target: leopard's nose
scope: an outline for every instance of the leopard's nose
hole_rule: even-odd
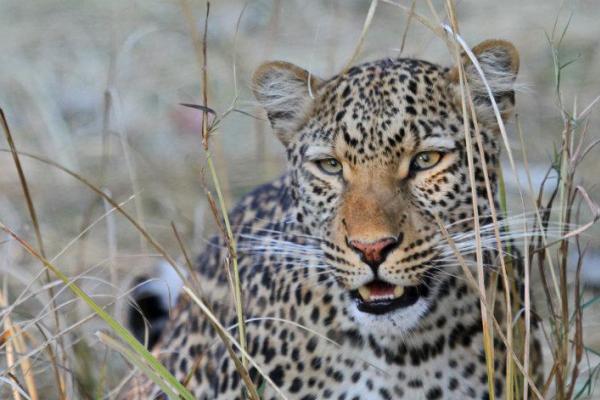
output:
[[[371,267],[376,274],[377,267],[384,261],[387,256],[399,243],[398,238],[392,237],[384,238],[369,242],[357,240],[349,240],[348,243],[350,247],[361,255],[361,259]]]

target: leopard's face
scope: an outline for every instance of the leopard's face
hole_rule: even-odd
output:
[[[291,167],[298,194],[299,217],[320,240],[324,257],[339,284],[348,292],[348,309],[358,322],[394,321],[399,328],[410,329],[435,299],[438,273],[442,273],[445,262],[441,236],[436,216],[447,224],[461,220],[470,221],[472,209],[466,157],[464,153],[464,131],[462,119],[454,103],[446,70],[423,62],[400,60],[369,64],[353,69],[326,84],[321,90],[312,115],[289,147]],[[488,153],[495,154],[495,148],[487,148]]]
[[[324,83],[306,82],[311,85],[310,104],[298,120],[294,134],[282,138],[287,148],[297,212],[295,218],[314,236],[319,238],[324,259],[337,282],[347,294],[345,307],[352,320],[367,330],[388,330],[400,334],[413,328],[435,300],[441,278],[457,272],[457,264],[450,255],[448,243],[439,226],[441,221],[451,233],[471,230],[473,223],[473,205],[467,153],[465,149],[465,127],[452,71],[420,60],[380,60],[356,67]],[[498,148],[495,123],[480,124],[482,146],[491,188],[495,189]],[[480,158],[475,154],[474,159],[476,202],[482,215],[487,212],[486,186]],[[275,128],[289,110],[284,110],[280,116],[270,110],[269,115]],[[512,104],[512,93],[496,97],[506,112],[506,103]],[[485,110],[486,99],[474,97],[479,113]],[[297,99],[294,107],[307,106]]]

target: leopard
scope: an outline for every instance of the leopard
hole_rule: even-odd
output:
[[[494,39],[485,41],[458,56],[455,65],[443,66],[415,58],[384,58],[349,67],[327,80],[283,60],[263,63],[252,76],[252,89],[287,157],[286,172],[244,196],[229,214],[233,240],[215,234],[198,258],[194,273],[205,308],[182,293],[152,352],[198,400],[248,398],[317,400],[480,399],[506,397],[507,347],[497,335],[488,340],[482,322],[492,313],[504,328],[507,308],[499,300],[492,311],[483,308],[480,291],[472,281],[480,264],[484,282],[499,281],[497,299],[503,299],[498,269],[507,256],[490,245],[478,254],[475,237],[492,233],[492,208],[499,210],[498,189],[502,127],[514,113],[519,54],[512,42]],[[167,398],[160,388],[140,373],[134,377],[123,399]],[[539,342],[531,339],[532,376],[542,367]],[[239,274],[240,301],[231,287],[235,271]],[[244,321],[245,351],[240,351],[240,313]],[[492,358],[484,351],[487,339],[493,346]],[[246,362],[246,376],[240,375],[240,358]],[[474,273],[470,282],[464,267]],[[245,386],[250,379],[254,392]],[[215,320],[206,317],[207,308]]]

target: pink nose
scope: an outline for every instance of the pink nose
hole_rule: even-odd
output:
[[[390,250],[398,244],[397,238],[389,237],[388,238],[380,239],[373,242],[365,242],[354,240],[349,241],[349,245],[354,249],[362,254],[364,261],[370,264],[375,264],[377,265],[384,261],[385,257]]]

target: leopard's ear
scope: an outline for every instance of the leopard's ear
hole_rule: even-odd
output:
[[[519,68],[519,53],[512,43],[502,40],[487,40],[475,46],[472,50],[502,115],[503,119],[509,118],[514,110],[515,98],[515,82]],[[495,122],[494,112],[488,91],[480,73],[467,54],[462,54],[462,61],[478,117],[483,122]],[[455,66],[449,70],[448,77],[452,85],[456,100],[460,105],[461,99],[459,84],[459,67]]]
[[[253,89],[255,96],[266,112],[276,134],[284,145],[288,144],[295,134],[297,129],[306,118],[313,105],[313,96],[322,82],[319,78],[314,77],[307,71],[293,64],[280,61],[263,63],[253,75]]]

